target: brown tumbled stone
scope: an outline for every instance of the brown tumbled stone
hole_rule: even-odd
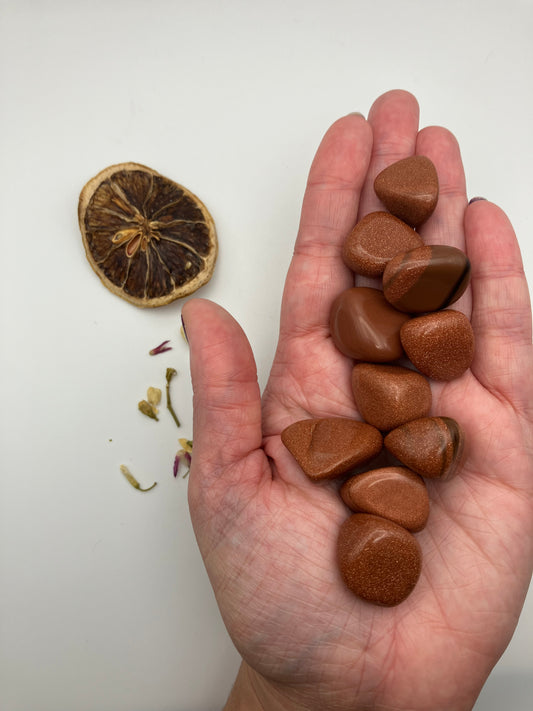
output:
[[[367,462],[381,451],[383,441],[381,433],[369,424],[346,418],[321,418],[303,420],[293,423],[282,431],[281,439],[308,477],[314,480],[333,478],[344,474],[354,468]]]
[[[430,385],[424,376],[410,369],[401,366],[366,363],[359,363],[354,366],[352,373],[352,389],[357,407],[364,420],[381,430],[390,430],[408,421],[425,416],[429,413],[432,400]]]
[[[396,309],[411,313],[421,313],[439,310],[450,305],[459,299],[466,289],[470,280],[470,263],[465,253],[455,247],[444,245],[426,245],[397,255],[387,263],[383,276],[383,288],[385,297]]]
[[[330,332],[334,343],[341,352],[353,359],[372,362],[386,362],[395,360],[404,355],[400,339],[400,328],[409,320],[409,316],[394,309],[387,301],[380,290],[367,287],[353,287],[342,292],[334,301],[330,314]]]
[[[411,533],[396,523],[375,515],[363,513],[356,513],[346,520],[340,528],[337,546],[337,557],[341,575],[348,588],[357,596],[373,604],[384,606],[395,606],[405,600],[413,590],[420,576],[422,555],[419,544]]]
[[[401,340],[405,352],[412,363],[419,371],[428,377],[438,380],[448,381],[460,377],[471,365],[474,355],[474,335],[469,319],[462,313],[451,309],[427,314],[413,318],[403,325],[400,332]]]
[[[340,490],[340,494],[345,504],[355,512],[363,512],[381,516],[413,532],[420,531],[425,527],[429,513],[429,498],[424,480],[418,475],[406,467],[396,466],[392,466],[371,470],[352,477],[343,484]]]
[[[397,162],[384,169],[375,179],[374,188],[377,195],[391,213],[413,227],[417,227],[427,220],[433,212],[437,204],[439,189],[438,177],[434,164],[425,156],[413,156]]]
[[[358,222],[346,238],[343,245],[342,256],[345,264],[357,274],[373,277],[381,276],[389,260],[399,253],[407,251],[423,245],[423,241],[413,229],[392,214],[382,211],[377,211],[367,215]]]
[[[428,417],[409,422],[390,432],[385,438],[385,445],[389,452],[406,466],[421,475],[428,478],[446,480],[452,478],[456,474],[463,457],[465,437],[462,429],[454,419],[446,417]]]

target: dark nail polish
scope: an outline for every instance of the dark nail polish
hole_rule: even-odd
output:
[[[484,201],[487,199],[483,197],[473,197],[469,202],[468,204],[470,205],[471,204],[478,201]]]
[[[180,315],[182,326],[182,333],[186,342],[189,343],[188,339],[184,322],[183,317]]]

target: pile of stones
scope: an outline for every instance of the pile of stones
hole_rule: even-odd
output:
[[[462,376],[471,365],[474,354],[474,336],[469,320],[462,312],[448,308],[460,298],[470,282],[470,262],[462,250],[446,245],[425,245],[417,230],[432,214],[437,204],[439,189],[437,173],[432,161],[421,155],[396,162],[377,175],[373,188],[387,210],[370,213],[357,223],[343,243],[342,259],[355,274],[382,279],[382,288],[352,287],[342,292],[332,304],[329,327],[335,347],[354,362],[351,381],[355,405],[363,420],[338,417],[307,419],[293,423],[282,432],[282,441],[311,480],[342,479],[339,494],[353,514],[341,525],[337,547],[338,566],[344,582],[355,595],[371,603],[384,606],[396,606],[410,595],[419,579],[422,563],[421,548],[414,535],[425,527],[429,513],[429,500],[425,479],[448,480],[458,472],[464,451],[464,432],[456,420],[446,416],[430,416],[432,401],[430,380],[449,381]],[[371,465],[385,457],[386,465]]]

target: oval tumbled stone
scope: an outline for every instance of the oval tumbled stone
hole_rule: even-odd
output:
[[[400,339],[400,328],[411,318],[406,314],[398,311],[389,304],[380,290],[367,287],[354,287],[344,291],[335,299],[330,312],[330,330],[332,338],[337,348],[346,355],[357,360],[373,362],[386,362],[395,360],[404,355]]]
[[[409,359],[418,370],[429,378],[446,381],[452,380],[461,376],[471,365],[474,355],[474,334],[469,320],[463,313],[450,309],[412,318],[402,326],[400,334],[403,347]]]
[[[357,363],[352,370],[352,389],[358,410],[365,421],[381,430],[390,430],[410,420],[416,419],[427,415],[430,411],[432,399],[430,386],[428,380],[421,374],[402,366],[365,363]]]
[[[382,171],[375,179],[374,188],[377,195],[391,213],[413,227],[417,227],[427,220],[433,212],[437,204],[439,189],[438,177],[434,164],[425,156],[413,156],[394,163]]]
[[[418,475],[406,467],[396,466],[390,466],[368,471],[350,478],[341,487],[340,494],[345,504],[355,512],[363,512],[381,516],[413,532],[421,531],[425,526],[429,515],[429,498],[424,480]]]
[[[377,211],[367,215],[358,222],[346,238],[343,245],[342,256],[345,264],[357,274],[373,277],[381,276],[388,262],[396,255],[423,245],[421,237],[410,227],[392,214],[382,211]]]
[[[459,299],[469,284],[471,271],[469,260],[464,252],[454,247],[445,245],[429,245],[419,247],[393,257],[386,266],[383,276],[383,288],[385,297],[395,308],[405,312],[418,313],[434,311],[447,307]]]
[[[409,422],[390,432],[385,438],[385,445],[389,452],[406,466],[424,477],[445,480],[452,478],[457,472],[463,457],[465,437],[462,429],[454,419],[447,417],[428,417]]]
[[[331,478],[339,476],[368,461],[381,451],[383,441],[381,433],[369,424],[347,418],[320,418],[318,419],[307,419],[296,422],[284,429],[281,434],[282,442],[291,453],[309,478],[316,480]]]
[[[407,598],[415,587],[421,573],[421,552],[419,544],[411,533],[396,523],[375,515],[363,513],[355,513],[343,523],[340,529],[337,546],[337,558],[341,575],[348,588],[357,596],[373,604],[384,606],[395,606]]]

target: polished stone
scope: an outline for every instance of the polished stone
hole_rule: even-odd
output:
[[[430,386],[428,380],[422,375],[411,369],[395,365],[364,363],[357,363],[352,370],[352,389],[356,405],[361,415],[365,421],[384,431],[390,430],[410,420],[425,416],[430,412],[432,399]]]
[[[463,294],[470,281],[470,261],[464,252],[454,247],[439,244],[437,245],[426,245],[395,256],[387,265],[383,274],[383,292],[388,302],[396,309],[410,313],[421,313],[442,309],[456,302]]]
[[[380,432],[369,424],[347,418],[320,418],[297,421],[286,428],[281,433],[282,442],[294,457],[308,477],[314,480],[333,478],[344,474],[356,467],[369,461],[381,451],[383,440]]]
[[[342,256],[346,265],[356,273],[364,276],[375,277],[381,276],[388,262],[396,255],[423,245],[422,239],[413,229],[391,214],[383,211],[377,211],[367,215],[358,222],[346,238],[343,245]]]
[[[454,247],[443,245],[432,245],[419,247],[396,256],[389,261],[383,275],[383,288],[385,297],[395,308],[408,313],[421,313],[439,310],[453,304],[462,296],[470,281],[470,263],[465,253]]]
[[[454,419],[447,417],[429,417],[412,421],[401,426],[390,432],[385,438],[385,445],[388,451],[406,466],[421,475],[428,478],[446,480],[451,478],[457,473],[464,455],[465,436],[461,427]]]
[[[400,339],[400,329],[408,320],[410,316],[394,309],[387,301],[380,290],[367,287],[353,287],[342,292],[333,303],[330,315],[330,332],[334,343],[341,352],[354,359],[371,362],[390,362],[404,355]]]
[[[413,156],[394,163],[382,171],[375,179],[374,188],[377,195],[389,211],[412,227],[417,227],[427,220],[433,212],[437,204],[439,191],[439,186],[437,173],[433,163],[425,156]]]
[[[420,575],[422,558],[420,547],[413,534],[397,524],[381,517],[364,513],[355,513],[343,523],[340,529],[337,546],[337,557],[341,575],[348,588],[357,596],[371,603],[388,607],[398,605],[408,597],[415,587]]]
[[[340,490],[341,497],[346,505],[355,512],[363,512],[381,516],[413,532],[421,531],[425,526],[429,515],[429,498],[424,480],[418,475],[406,467],[398,466],[389,466],[368,471],[350,478],[342,486]]]
[[[468,318],[461,312],[449,309],[416,317],[405,323],[401,329],[401,342],[408,357],[417,370],[428,377],[437,380],[448,381],[458,378],[466,372],[472,363],[474,355],[474,334]]]

